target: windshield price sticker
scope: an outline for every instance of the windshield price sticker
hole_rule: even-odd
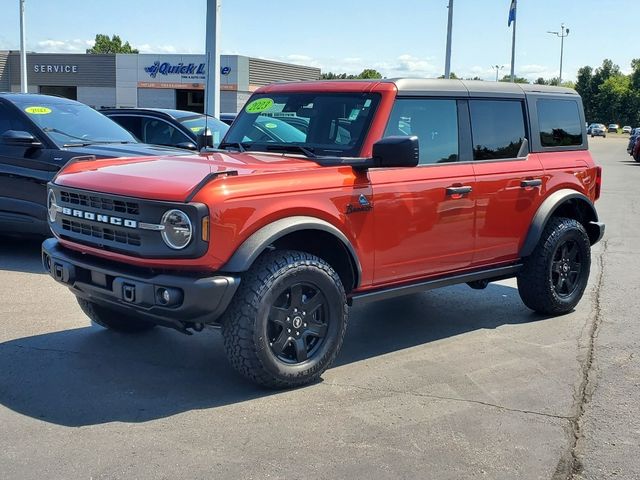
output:
[[[25,108],[25,112],[30,113],[28,114],[40,115],[49,114],[53,111],[51,109],[46,107],[40,106],[33,106]]]
[[[269,98],[261,98],[251,102],[245,107],[245,111],[251,114],[260,113],[265,111],[269,109],[274,105],[274,101]]]
[[[277,124],[273,123],[266,123],[264,126],[269,129],[273,129],[277,128]]]

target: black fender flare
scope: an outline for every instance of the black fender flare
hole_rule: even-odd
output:
[[[344,246],[351,258],[354,268],[355,286],[357,286],[361,277],[362,269],[354,247],[344,233],[327,221],[312,216],[293,216],[277,220],[261,228],[248,237],[237,249],[229,260],[219,270],[231,273],[238,273],[247,271],[258,257],[262,253],[272,244],[279,239],[291,233],[304,230],[317,230],[329,233],[338,239]]]
[[[589,222],[586,226],[592,245],[601,239],[604,229],[604,225],[598,222],[598,216],[592,201],[585,195],[575,190],[569,189],[562,189],[553,193],[545,199],[538,209],[532,221],[524,243],[520,252],[520,257],[523,258],[528,256],[533,252],[541,237],[547,223],[557,209],[568,201],[575,200],[585,205],[588,213],[588,218],[584,219]]]

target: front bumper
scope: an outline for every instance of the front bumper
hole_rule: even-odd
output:
[[[150,270],[107,261],[91,256],[80,254],[61,247],[57,239],[51,238],[44,241],[42,248],[42,258],[45,269],[55,280],[69,287],[76,296],[122,312],[136,315],[154,323],[183,330],[188,326],[195,324],[214,324],[225,311],[240,283],[240,277],[224,275],[207,276],[191,275],[187,273],[155,273]],[[165,290],[168,296],[163,299]]]

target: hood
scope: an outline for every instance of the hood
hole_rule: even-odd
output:
[[[81,147],[69,147],[64,150],[80,155],[94,155],[99,158],[136,157],[178,155],[190,154],[183,149],[139,143],[116,144],[98,144]]]
[[[248,153],[224,153],[216,152],[197,155],[169,156],[107,159],[72,162],[62,169],[54,180],[57,185],[125,196],[168,201],[184,201],[206,176],[212,173],[234,171],[238,176],[268,174],[269,173],[322,168],[311,160],[278,154]]]

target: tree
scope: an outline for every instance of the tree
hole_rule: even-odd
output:
[[[87,54],[113,54],[117,53],[134,54],[140,53],[137,49],[132,48],[129,42],[122,43],[121,38],[117,35],[113,35],[110,39],[108,35],[102,34],[96,34],[94,46],[86,51]]]
[[[454,72],[450,72],[450,79],[459,79],[459,78]],[[445,77],[446,76],[442,75],[437,78],[441,79],[444,79]]]
[[[515,80],[514,78],[515,83],[529,83],[528,79],[521,77],[515,76]],[[502,79],[499,81],[504,82],[511,82],[511,77],[508,73],[507,75],[504,75]]]
[[[323,73],[321,75],[321,79],[329,80],[340,79],[382,79],[382,74],[374,69],[364,69],[362,72],[356,75],[349,75],[345,73],[339,74],[331,72]]]

